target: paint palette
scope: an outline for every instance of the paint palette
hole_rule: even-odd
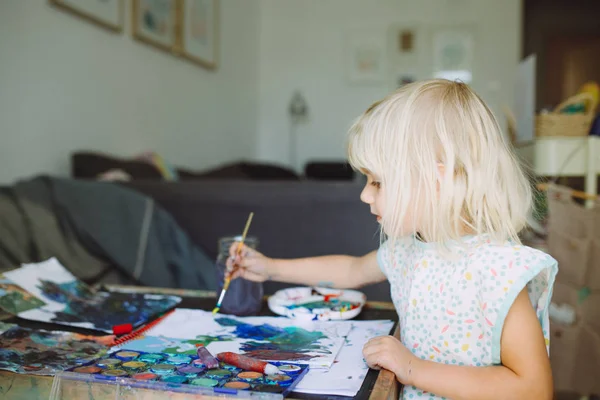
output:
[[[318,320],[326,321],[329,320],[345,320],[354,318],[361,312],[363,307],[366,302],[366,296],[361,292],[353,290],[339,290],[327,288],[313,287],[294,287],[278,291],[268,299],[268,305],[271,311],[277,314],[291,318],[297,319]]]
[[[207,369],[196,356],[162,353],[149,353],[127,350],[117,350],[104,357],[86,365],[73,368],[57,375],[63,386],[69,381],[85,381],[97,384],[120,385],[163,391],[181,392],[204,395],[231,397],[257,397],[271,399],[282,399],[289,394],[308,371],[308,365],[271,362],[281,370],[279,375],[265,375],[255,372],[242,370],[236,367],[222,363],[218,369]]]

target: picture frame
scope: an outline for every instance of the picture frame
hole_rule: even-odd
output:
[[[468,84],[472,83],[473,75],[475,36],[473,30],[468,27],[451,27],[435,29],[432,34],[433,58],[432,62],[434,78],[443,78],[453,80],[459,80]]]
[[[219,49],[219,0],[180,0],[180,23],[181,55],[187,59],[208,69],[216,69],[218,65]]]
[[[133,38],[139,41],[153,46],[165,51],[178,54],[181,50],[180,29],[180,0],[132,0],[132,34]]]
[[[345,41],[345,61],[347,78],[349,82],[357,84],[378,84],[385,81],[387,66],[387,56],[385,36],[382,32],[372,31],[352,30],[346,34]]]
[[[100,27],[116,33],[121,33],[124,28],[124,14],[125,0],[49,0],[49,3],[59,9],[86,20]]]

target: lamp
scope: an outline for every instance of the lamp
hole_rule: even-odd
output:
[[[291,99],[288,110],[291,120],[289,146],[289,153],[290,165],[295,171],[297,168],[297,134],[296,129],[297,125],[308,117],[308,106],[306,101],[299,91],[295,91]]]

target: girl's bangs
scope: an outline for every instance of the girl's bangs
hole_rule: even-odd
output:
[[[351,129],[348,142],[348,159],[351,166],[356,170],[364,174],[371,173],[381,177],[382,174],[381,163],[382,152],[378,143],[377,136],[373,130],[373,127],[369,127],[368,118],[364,117],[357,121]]]

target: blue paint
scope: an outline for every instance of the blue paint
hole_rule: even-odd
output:
[[[192,358],[188,356],[184,355],[180,355],[176,354],[177,355],[172,355],[167,358],[166,363],[169,364],[180,365],[185,364],[189,364],[192,360]]]
[[[187,382],[188,380],[189,379],[185,376],[181,375],[170,375],[162,378],[161,380],[168,383],[172,383],[183,384]]]
[[[286,333],[283,329],[268,324],[258,325],[252,325],[225,317],[214,319],[217,323],[223,326],[235,326],[234,335],[239,338],[261,340],[266,340],[275,336]]]

